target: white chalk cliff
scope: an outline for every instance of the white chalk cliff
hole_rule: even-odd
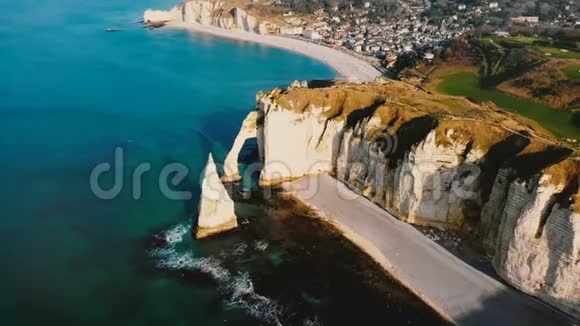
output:
[[[554,177],[548,173],[542,173],[523,179],[512,178],[515,172],[511,169],[503,169],[496,179],[489,202],[485,205],[482,216],[486,223],[488,234],[487,242],[492,244],[494,253],[493,264],[498,274],[514,286],[522,291],[540,298],[576,316],[580,316],[580,214],[573,198],[578,196],[578,162],[566,161],[557,165],[570,175],[567,183],[553,182]]]
[[[202,184],[202,190],[199,208],[199,215],[196,232],[196,238],[201,239],[237,228],[238,226],[234,203],[220,179],[217,170],[212,154],[210,154],[204,172],[204,178]]]
[[[580,223],[578,189],[579,161],[569,158],[573,150],[547,143],[518,118],[498,111],[489,104],[478,105],[463,99],[435,95],[399,82],[362,84],[345,84],[319,89],[278,89],[258,96],[256,134],[264,166],[260,182],[266,185],[314,174],[331,173],[380,206],[398,213],[401,218],[411,223],[428,224],[469,231],[479,235],[489,254],[493,256],[493,264],[499,275],[514,286],[571,314],[580,316]],[[244,125],[240,138],[245,140],[253,135]]]
[[[230,30],[238,30],[255,33],[264,34],[277,30],[277,26],[266,21],[261,21],[240,8],[236,7],[230,8],[224,1],[198,0],[191,0],[177,5],[168,11],[156,10],[149,9],[144,12],[144,22],[169,22],[189,24],[194,24],[211,25]]]

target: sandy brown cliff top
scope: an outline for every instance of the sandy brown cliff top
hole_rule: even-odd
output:
[[[486,153],[494,146],[515,135],[526,139],[527,145],[522,148],[518,155],[527,157],[557,155],[569,157],[560,163],[551,165],[544,172],[552,176],[551,181],[554,185],[565,184],[580,172],[580,162],[576,158],[579,151],[566,147],[535,122],[515,114],[500,110],[491,102],[479,102],[462,97],[456,97],[437,94],[403,82],[390,80],[379,80],[375,82],[361,84],[338,82],[332,86],[317,88],[298,88],[276,89],[267,94],[259,94],[276,102],[282,109],[303,113],[315,108],[321,109],[324,117],[332,120],[336,119],[345,121],[347,125],[355,120],[365,116],[379,117],[381,122],[376,132],[367,132],[372,137],[387,129],[395,133],[403,124],[420,117],[428,117],[436,121],[436,141],[438,145],[446,146],[461,143]]]

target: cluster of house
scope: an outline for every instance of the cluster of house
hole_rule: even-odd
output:
[[[449,39],[454,38],[473,27],[467,18],[467,12],[457,14],[442,20],[434,21],[421,14],[428,9],[428,5],[415,5],[401,4],[405,16],[398,19],[388,19],[382,18],[371,20],[370,15],[374,9],[371,3],[367,1],[360,10],[353,9],[345,13],[339,13],[337,9],[327,12],[320,10],[315,13],[316,20],[306,26],[292,26],[281,28],[280,33],[286,35],[300,36],[313,41],[323,42],[329,45],[350,50],[365,55],[385,59],[391,62],[396,61],[397,56],[404,52],[414,51],[424,54],[427,60],[432,58],[432,53],[428,50],[444,47]],[[288,13],[284,16],[292,19],[292,13]]]
[[[457,2],[457,7],[453,14],[442,19],[434,19],[423,14],[430,8],[430,3],[414,4],[401,3],[403,13],[398,19],[370,18],[376,9],[372,3],[367,2],[360,8],[340,11],[335,7],[327,11],[321,9],[314,13],[315,21],[306,23],[292,12],[285,13],[284,18],[289,24],[279,30],[280,34],[291,36],[299,36],[313,41],[325,43],[332,46],[353,51],[363,55],[385,59],[390,62],[396,61],[397,56],[404,52],[414,51],[420,54],[427,60],[432,59],[432,50],[445,46],[448,40],[455,38],[465,32],[474,28],[474,17],[481,17],[491,13],[503,11],[498,2],[484,0],[477,6],[470,6]],[[513,23],[523,23],[534,24],[540,21],[539,17],[533,16],[512,17]]]

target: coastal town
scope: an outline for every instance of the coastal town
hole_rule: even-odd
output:
[[[402,5],[406,13],[405,18],[394,20],[380,17],[376,23],[367,18],[373,9],[370,3],[366,2],[362,10],[353,10],[339,15],[334,13],[336,11],[326,12],[322,9],[316,12],[316,21],[308,27],[281,28],[281,35],[300,35],[307,39],[322,42],[337,47],[341,47],[371,57],[384,58],[389,62],[394,62],[400,53],[414,51],[425,53],[426,59],[432,58],[433,54],[426,51],[446,46],[447,41],[473,28],[473,24],[468,11],[460,12],[456,15],[438,22],[433,22],[420,14],[428,8],[424,5]],[[290,16],[294,13],[290,12],[286,15]]]
[[[507,36],[506,26],[545,26],[561,28],[580,28],[580,18],[576,13],[575,2],[571,1],[551,20],[542,20],[539,16],[523,15],[511,17],[502,13],[502,6],[497,1],[478,1],[476,5],[469,5],[463,2],[450,2],[444,11],[440,12],[437,3],[428,1],[396,1],[397,18],[377,14],[377,4],[370,2],[363,2],[359,8],[350,3],[347,7],[332,6],[328,9],[321,8],[312,13],[313,21],[309,21],[300,14],[290,10],[284,12],[283,19],[288,25],[275,31],[282,35],[296,37],[351,51],[365,56],[384,60],[387,64],[395,62],[400,54],[407,52],[414,52],[428,62],[434,59],[433,51],[446,47],[449,41],[461,35],[484,25],[488,28],[497,27],[493,32],[494,35]],[[273,3],[283,5],[284,1],[278,0]]]
[[[411,56],[415,60],[431,63],[448,47],[451,41],[469,33],[507,38],[512,30],[519,34],[523,28],[532,34],[548,31],[553,34],[562,32],[577,35],[580,28],[580,6],[573,0],[559,0],[553,5],[547,4],[546,0],[539,0],[526,3],[522,0],[498,1],[488,0],[466,1],[394,0],[342,1],[266,0],[239,1],[235,0],[221,1],[217,0],[207,7],[192,7],[188,9],[174,9],[169,12],[149,11],[144,22],[147,28],[162,28],[167,22],[192,21],[229,30],[238,30],[260,34],[277,35],[330,47],[371,63],[380,70],[393,67],[401,55]],[[190,6],[192,1],[185,1],[182,6]],[[196,14],[184,15],[185,10]]]

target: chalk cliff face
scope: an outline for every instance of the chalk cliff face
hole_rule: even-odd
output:
[[[580,315],[580,223],[578,193],[579,162],[571,158],[572,150],[558,146],[519,117],[499,111],[489,104],[474,104],[465,99],[435,95],[403,83],[382,81],[363,85],[342,84],[326,88],[274,90],[266,94],[259,94],[257,105],[257,137],[264,165],[261,177],[262,184],[270,184],[314,174],[330,172],[366,197],[384,208],[397,212],[401,218],[411,223],[432,224],[471,231],[479,234],[493,260],[495,268],[504,279],[523,291],[543,299],[572,314]]]
[[[494,245],[495,255],[493,261],[494,267],[501,276],[517,288],[529,294],[537,296],[549,303],[553,304],[574,315],[580,316],[580,221],[578,193],[578,181],[580,171],[578,161],[567,160],[548,168],[545,172],[526,178],[514,178],[515,169],[509,168],[503,169],[495,182],[490,200],[484,208],[482,216],[487,223],[486,228],[494,230],[487,234],[486,242]]]
[[[198,225],[196,231],[196,238],[200,239],[237,228],[238,226],[234,203],[220,179],[212,156],[210,153],[204,174],[204,179],[202,185],[202,192],[199,209]]]
[[[197,0],[191,0],[178,5],[168,11],[153,10],[149,9],[144,12],[144,22],[173,22],[189,24],[213,25],[219,27],[230,30],[240,30],[255,33],[265,34],[271,31],[276,30],[276,26],[266,21],[260,21],[242,9],[236,7],[230,8],[223,1]]]

